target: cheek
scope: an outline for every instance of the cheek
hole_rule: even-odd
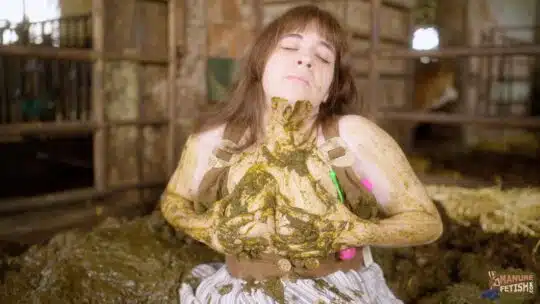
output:
[[[319,81],[320,89],[325,92],[327,92],[329,89],[331,84],[334,77],[333,72],[333,68],[324,68],[320,74],[319,72],[320,78],[319,76]]]
[[[279,60],[275,60],[277,59],[273,57],[270,57],[266,64],[263,75],[263,79],[267,81],[274,81],[279,77],[280,71]]]

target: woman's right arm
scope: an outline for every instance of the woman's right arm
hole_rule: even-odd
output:
[[[214,221],[212,211],[202,214],[196,213],[194,207],[201,178],[205,171],[207,170],[209,154],[212,149],[209,145],[207,138],[209,134],[199,134],[189,136],[184,146],[179,164],[172,176],[161,199],[160,204],[161,211],[165,219],[175,228],[183,231],[195,239],[204,243],[209,244],[210,240],[210,228]]]

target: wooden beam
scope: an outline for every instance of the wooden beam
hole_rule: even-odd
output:
[[[540,117],[515,117],[511,118],[489,117],[484,117],[456,114],[443,114],[419,112],[382,112],[377,114],[381,119],[388,120],[400,121],[423,122],[441,124],[461,125],[461,124],[484,125],[488,125],[502,127],[525,128],[536,129],[540,128]]]
[[[144,189],[164,187],[166,181],[145,181],[147,182],[131,183],[127,183],[111,187],[104,191],[100,191],[95,188],[85,188],[52,193],[37,196],[6,199],[0,200],[0,213],[6,213],[23,212],[36,211],[36,209],[53,208],[62,205],[66,205],[72,203],[105,198],[113,194],[134,189]]]
[[[379,58],[411,59],[426,57],[448,58],[474,56],[491,56],[514,55],[536,55],[540,54],[540,45],[519,45],[515,46],[483,47],[450,47],[438,50],[420,51],[405,48],[397,49],[379,49]]]
[[[101,56],[99,51],[95,47],[94,50],[89,49],[63,48],[40,46],[32,46],[32,47],[16,45],[2,45],[0,48],[0,55],[6,55],[23,56],[44,58],[51,59],[62,59],[93,62],[102,59],[108,61],[118,61],[125,60],[134,61],[142,64],[151,65],[165,65],[169,62],[167,58],[153,58],[147,54],[143,55],[128,51],[119,54],[115,53],[105,53]]]
[[[47,122],[8,124],[0,125],[0,136],[8,136],[32,134],[83,134],[95,132],[102,128],[107,129],[122,127],[137,126],[162,126],[168,124],[168,119],[135,119],[133,120],[112,120],[105,122],[99,123],[91,121],[59,122]],[[175,124],[178,125],[182,123],[178,122]]]

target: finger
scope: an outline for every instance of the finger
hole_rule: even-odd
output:
[[[210,215],[202,215],[198,216],[193,214],[190,218],[185,218],[181,221],[180,221],[178,226],[182,229],[187,230],[199,230],[208,229],[212,227],[213,221]]]
[[[313,250],[309,251],[305,251],[301,252],[291,255],[291,258],[294,259],[298,259],[300,260],[310,258],[322,258],[327,256],[327,253],[323,251],[319,250]]]
[[[223,243],[221,242],[219,237],[219,233],[213,233],[211,236],[211,240],[209,246],[218,252],[226,254],[230,254],[231,252],[230,248],[227,248],[221,244]],[[232,245],[233,245],[233,243],[229,244]]]
[[[355,233],[348,231],[343,231],[336,239],[334,243],[333,247],[339,250],[344,249],[344,247],[359,247],[363,245],[358,235]]]
[[[224,220],[220,225],[222,227],[230,228],[243,226],[253,221],[254,220],[254,216],[255,215],[246,213],[247,214],[242,214],[229,219]]]
[[[336,221],[352,221],[357,220],[360,218],[358,216],[348,209],[345,205],[341,204],[339,204],[338,206],[337,204],[335,211],[331,213],[328,217],[329,220]]]
[[[277,214],[281,214],[294,219],[302,222],[306,222],[306,223],[317,219],[316,218],[315,216],[311,215],[304,210],[298,209],[300,208],[287,207],[283,205],[277,207],[276,212],[277,210]]]
[[[220,217],[224,216],[226,207],[227,205],[225,200],[219,200],[214,203],[211,209],[212,211],[212,215],[216,217]]]

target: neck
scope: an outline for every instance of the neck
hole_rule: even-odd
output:
[[[314,144],[316,132],[315,124],[317,111],[313,107],[309,101],[300,100],[292,103],[285,99],[274,97],[271,101],[269,108],[267,109],[264,121],[265,126],[264,131],[263,144],[273,151],[277,147],[297,147]]]

